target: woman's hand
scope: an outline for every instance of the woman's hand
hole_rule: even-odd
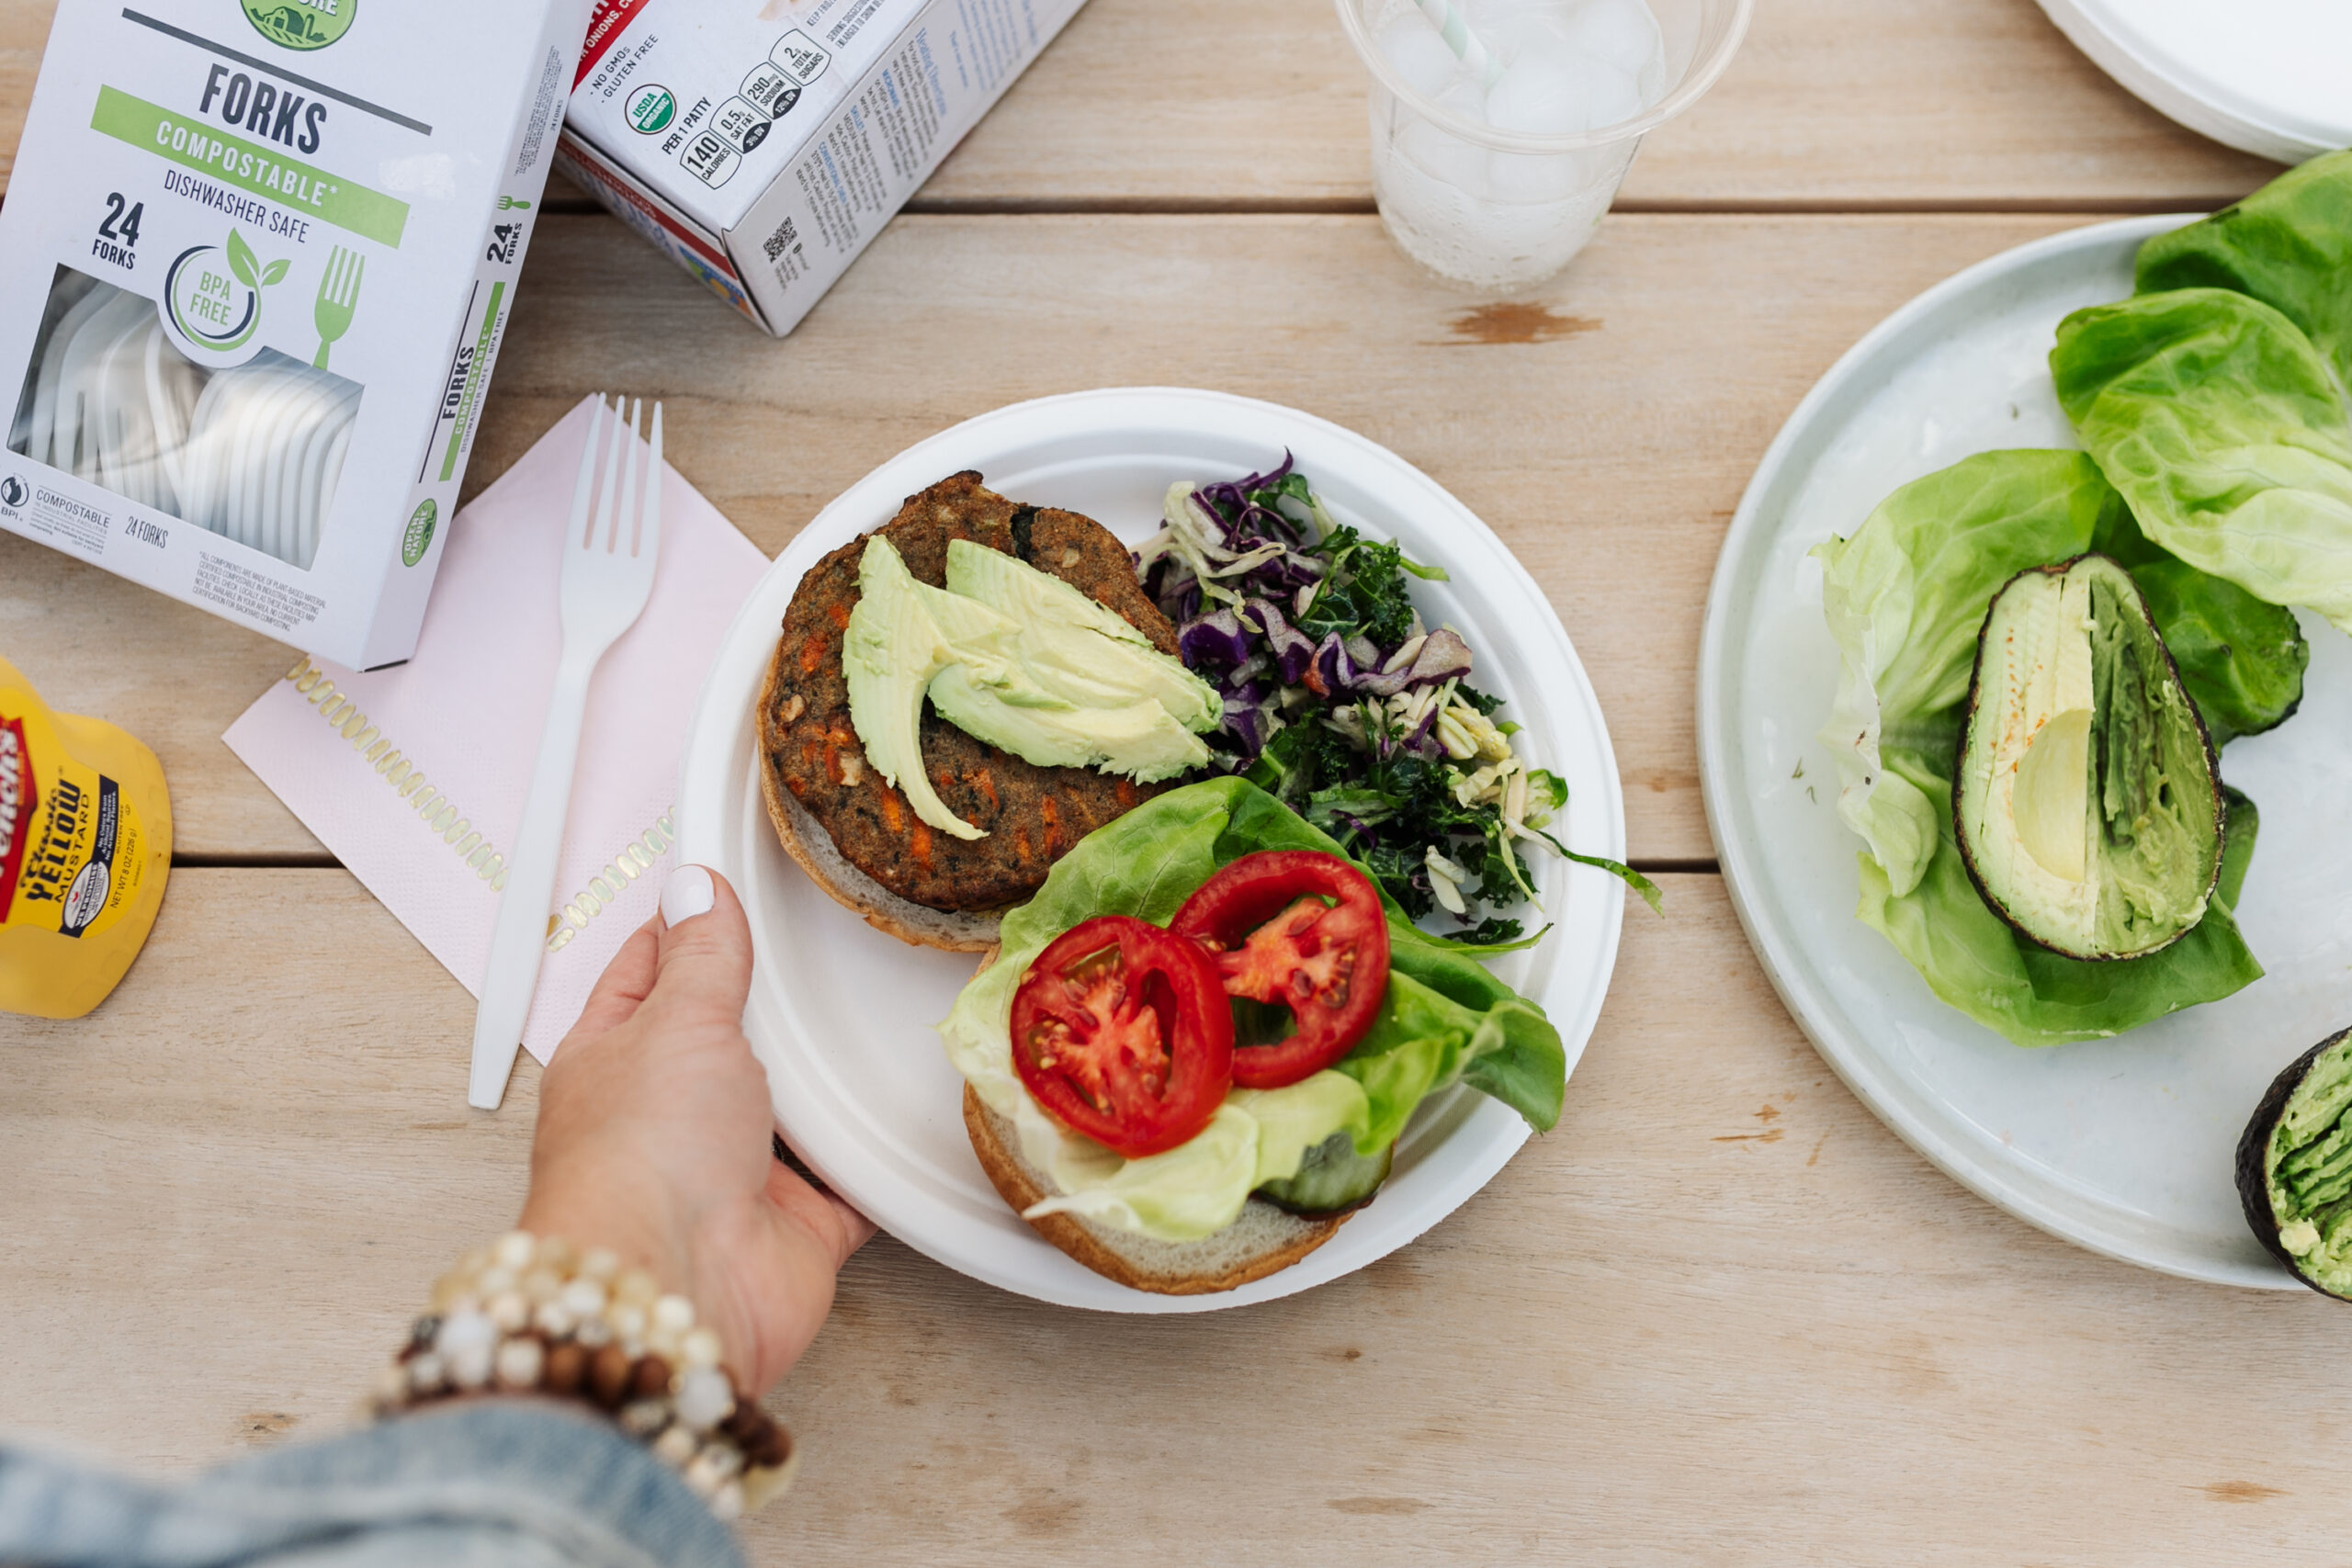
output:
[[[750,934],[739,900],[722,877],[690,864],[672,871],[662,888],[660,916],[635,933],[610,964],[543,1076],[523,1229],[611,1249],[689,1299],[724,1344],[726,1363],[755,1393],[765,1393],[803,1352],[828,1314],[839,1269],[875,1227],[832,1194],[818,1190],[774,1159],[768,1083],[740,1027],[752,964]]]

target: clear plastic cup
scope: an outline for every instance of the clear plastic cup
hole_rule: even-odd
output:
[[[1336,0],[1342,25],[1371,75],[1369,104],[1374,186],[1385,225],[1408,255],[1445,278],[1489,291],[1522,290],[1555,275],[1588,243],[1611,202],[1643,136],[1694,103],[1725,70],[1747,27],[1754,0],[1646,0],[1663,44],[1662,88],[1646,108],[1593,129],[1560,134],[1502,130],[1421,91],[1379,45],[1381,30],[1417,7],[1413,0]]]

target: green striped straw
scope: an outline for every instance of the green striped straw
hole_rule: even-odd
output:
[[[1416,0],[1421,11],[1436,28],[1450,50],[1479,81],[1482,91],[1491,89],[1502,72],[1502,64],[1476,34],[1472,32],[1459,8],[1449,0]]]

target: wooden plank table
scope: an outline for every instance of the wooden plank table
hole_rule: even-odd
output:
[[[1764,445],[1811,381],[1876,319],[1959,265],[2098,214],[2211,206],[2259,184],[2267,167],[2173,128],[2095,73],[2025,0],[1766,0],[1744,52],[1713,96],[1644,148],[1616,213],[1576,266],[1506,319],[1413,273],[1370,212],[1360,75],[1324,0],[1267,0],[1241,14],[1213,0],[1094,0],[790,340],[749,332],[615,223],[560,191],[536,240],[469,482],[478,490],[586,389],[621,382],[670,400],[673,461],[771,553],[835,491],[915,438],[1016,397],[1144,380],[1225,387],[1299,405],[1367,433],[1429,469],[1499,529],[1553,597],[1601,693],[1625,780],[1632,853],[1667,886],[1668,919],[1630,912],[1615,985],[1557,1129],[1413,1247],[1306,1297],[1206,1317],[1129,1321],[1047,1309],[975,1285],[882,1237],[849,1267],[834,1320],[773,1402],[810,1456],[795,1497],[749,1529],[755,1556],[772,1562],[1604,1562],[2047,1563],[2315,1561],[2328,1549],[2345,1413],[2326,1302],[2191,1285],[2092,1258],[1996,1213],[1926,1166],[1844,1091],[1781,1010],[1727,908],[1699,808],[1691,713],[1698,628],[1720,534]],[[85,1023],[0,1021],[0,1270],[12,1309],[0,1416],[172,1470],[341,1423],[424,1284],[457,1251],[510,1221],[520,1195],[536,1074],[492,1117],[462,1106],[470,999],[220,745],[219,735],[292,652],[15,538],[0,538],[0,645],[60,707],[113,717],[157,748],[175,792],[180,862],[151,947],[118,994]],[[0,0],[0,179],[11,164],[50,5]]]

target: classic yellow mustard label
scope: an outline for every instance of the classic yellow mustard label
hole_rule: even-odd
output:
[[[129,968],[154,919],[169,865],[170,807],[160,767],[149,750],[120,729],[94,719],[52,713],[5,660],[0,660],[0,1010],[65,1019],[85,1014],[107,994]]]
[[[59,753],[44,760],[32,754],[20,720],[0,720],[0,922],[35,927],[75,938],[104,930],[135,898],[143,873],[141,822],[117,781]]]

